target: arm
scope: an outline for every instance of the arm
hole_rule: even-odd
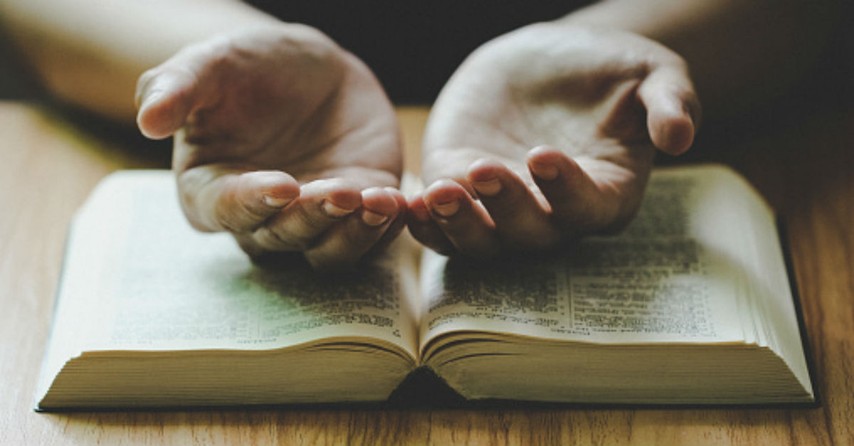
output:
[[[240,2],[224,0],[162,0],[119,2],[88,0],[0,0],[0,24],[15,42],[45,87],[57,97],[105,116],[131,124],[136,116],[133,93],[138,78],[147,69],[162,63],[182,47],[220,33],[255,25],[275,23],[274,19]]]
[[[705,111],[709,116],[726,115],[737,112],[790,86],[815,59],[838,19],[841,1],[835,0],[813,1],[789,0],[718,0],[714,1],[692,0],[683,1],[663,0],[606,0],[566,16],[561,22],[572,24],[623,30],[641,35],[661,43],[674,51],[686,60]]]
[[[700,118],[698,91],[708,113],[718,116],[735,112],[787,85],[812,56],[822,38],[822,19],[829,17],[835,3],[830,0],[819,5],[792,0],[740,1],[610,0],[586,8],[556,21],[529,25],[490,41],[469,56],[446,85],[433,108],[425,134],[423,176],[429,187],[410,200],[410,229],[415,237],[436,251],[486,257],[516,252],[553,249],[585,235],[610,233],[628,225],[640,205],[655,149],[676,155],[691,146]]]
[[[313,266],[322,269],[350,266],[394,238],[402,228],[405,200],[398,190],[401,165],[400,141],[394,110],[369,68],[322,33],[307,26],[279,22],[239,2],[202,0],[153,0],[141,2],[0,0],[5,22],[49,90],[65,100],[130,124],[135,117],[142,133],[152,138],[174,137],[173,163],[182,207],[191,225],[202,231],[229,231],[246,252],[255,258],[284,252],[301,255]]]

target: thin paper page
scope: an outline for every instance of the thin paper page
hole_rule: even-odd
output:
[[[109,189],[97,196],[79,223],[80,231],[98,231],[98,221],[111,221],[111,227],[100,229],[109,251],[91,253],[92,262],[103,261],[103,276],[92,292],[109,298],[96,301],[88,322],[98,327],[86,349],[133,349],[156,350],[196,349],[269,349],[330,337],[373,337],[383,339],[414,351],[416,343],[410,321],[403,321],[407,312],[400,312],[401,266],[390,263],[330,277],[315,273],[302,263],[254,266],[228,234],[201,234],[189,227],[178,207],[174,182],[169,172],[158,173],[123,173],[113,180]]]
[[[738,259],[733,259],[721,240],[738,225],[738,216],[721,212],[714,187],[709,187],[708,179],[700,170],[675,176],[664,170],[655,174],[639,216],[624,233],[617,237],[588,239],[567,253],[551,257],[541,256],[488,265],[471,263],[427,253],[422,265],[422,287],[428,312],[422,327],[424,340],[454,330],[486,330],[534,337],[591,342],[739,342],[745,340],[739,313],[739,296],[743,291]]]
[[[761,338],[777,352],[787,363],[803,386],[811,391],[812,389],[798,325],[797,314],[783,254],[773,212],[765,203],[760,195],[754,192],[743,197],[749,216],[746,220],[754,227],[751,233],[756,235],[749,240],[745,240],[743,244],[752,246],[752,261],[747,264],[744,272],[753,285],[753,292],[756,297],[754,304],[757,308],[757,324],[762,330]]]

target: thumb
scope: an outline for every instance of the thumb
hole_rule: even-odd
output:
[[[139,79],[137,86],[135,99],[138,110],[137,119],[137,124],[141,132],[147,137],[153,139],[162,139],[170,136],[183,126],[194,106],[198,80],[197,76],[190,70],[162,65],[145,72]]]
[[[218,231],[227,230],[238,233],[253,231],[267,219],[278,213],[288,204],[300,195],[300,185],[292,176],[280,171],[257,171],[225,164],[210,164],[196,167],[180,172],[177,179],[182,208],[190,223],[198,229],[205,231]]]
[[[686,71],[675,67],[662,67],[654,70],[641,84],[638,91],[638,95],[647,112],[647,126],[650,137],[654,145],[659,149],[675,156],[688,150],[693,142],[698,127],[700,116],[700,105],[692,83]]]

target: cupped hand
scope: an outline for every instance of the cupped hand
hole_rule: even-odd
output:
[[[304,26],[283,24],[224,35],[186,47],[164,63],[142,75],[137,87],[138,124],[143,134],[154,139],[174,135],[173,167],[176,172],[182,207],[192,226],[205,231],[230,231],[243,249],[252,256],[281,252],[300,252],[316,268],[333,268],[350,265],[395,236],[403,226],[406,203],[398,188],[401,168],[401,141],[393,108],[371,71],[359,60],[316,30]]]
[[[638,209],[650,171],[655,148],[677,155],[691,146],[699,117],[699,105],[684,61],[672,51],[644,37],[622,32],[549,23],[528,26],[487,43],[466,60],[443,90],[430,115],[424,141],[423,179],[428,188],[409,200],[409,229],[418,240],[440,253],[488,257],[514,252],[552,249],[584,235],[616,232],[630,221]]]

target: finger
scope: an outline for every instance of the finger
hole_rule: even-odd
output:
[[[403,210],[400,206],[401,202],[395,194],[383,188],[375,187],[364,190],[361,195],[362,207],[361,211],[353,214],[331,228],[316,245],[305,251],[306,260],[316,269],[324,270],[345,268],[355,264],[377,243]]]
[[[170,136],[183,126],[195,105],[195,98],[199,80],[192,70],[174,66],[168,62],[159,67],[146,71],[138,81],[135,100],[138,109],[137,122],[140,131],[147,137],[153,139],[162,139]]]
[[[362,197],[358,188],[347,182],[339,179],[315,180],[302,186],[300,190],[300,197],[254,232],[253,237],[260,248],[270,251],[305,251],[315,244],[322,235],[331,227],[356,211],[362,203]]]
[[[406,209],[406,201],[402,194],[394,188],[385,187],[386,192],[393,197],[398,211],[397,216],[386,225],[383,233],[377,242],[367,250],[367,255],[383,250],[400,234],[405,225],[403,213]],[[274,254],[276,259],[284,253],[280,251],[273,250],[259,244],[257,238],[252,233],[237,233],[233,235],[240,246],[251,258],[262,259],[268,255]],[[321,257],[318,253],[322,254],[321,244],[306,255],[302,252],[290,251],[291,255],[299,252],[300,258],[305,258],[318,269],[333,269],[351,265],[359,260],[358,258],[338,258],[331,261]],[[388,207],[387,203],[379,207]],[[372,202],[370,206],[376,206]]]
[[[561,232],[566,237],[573,237],[580,234],[590,232],[607,223],[616,213],[593,179],[572,159],[558,149],[542,146],[533,149],[528,153],[527,165],[535,182],[551,207],[553,220],[557,222]]]
[[[398,237],[406,226],[408,211],[407,202],[404,196],[398,189],[391,187],[384,187],[385,191],[392,195],[395,201],[398,211],[396,216],[391,222],[379,240],[370,251],[382,251]]]
[[[498,238],[516,248],[542,248],[550,246],[560,238],[560,234],[551,223],[548,212],[539,201],[529,186],[516,174],[499,162],[487,160],[479,160],[469,168],[468,179],[494,222]]]
[[[425,184],[431,184],[441,179],[450,179],[460,184],[473,196],[476,195],[468,183],[467,176],[468,168],[476,161],[484,157],[484,151],[472,148],[458,147],[453,149],[437,149],[429,150],[423,161],[422,174]]]
[[[693,142],[700,116],[700,105],[694,88],[686,71],[675,67],[663,67],[655,70],[643,81],[638,90],[638,95],[647,112],[647,127],[653,144],[659,149],[667,153],[676,155],[686,152]]]
[[[462,186],[456,182],[447,179],[437,181],[424,190],[424,201],[435,223],[458,252],[472,257],[485,258],[497,255],[499,248],[499,242],[496,236],[494,224],[481,206],[476,203]]]
[[[408,200],[407,227],[415,239],[427,247],[443,255],[449,255],[455,252],[455,248],[442,230],[433,219],[422,195],[416,195]]]
[[[191,224],[198,229],[206,231],[216,231],[247,232],[255,229],[268,219],[277,214],[300,195],[299,184],[291,176],[280,171],[253,171],[226,165],[217,164],[197,167],[188,170],[178,175],[178,185],[182,206]]]

